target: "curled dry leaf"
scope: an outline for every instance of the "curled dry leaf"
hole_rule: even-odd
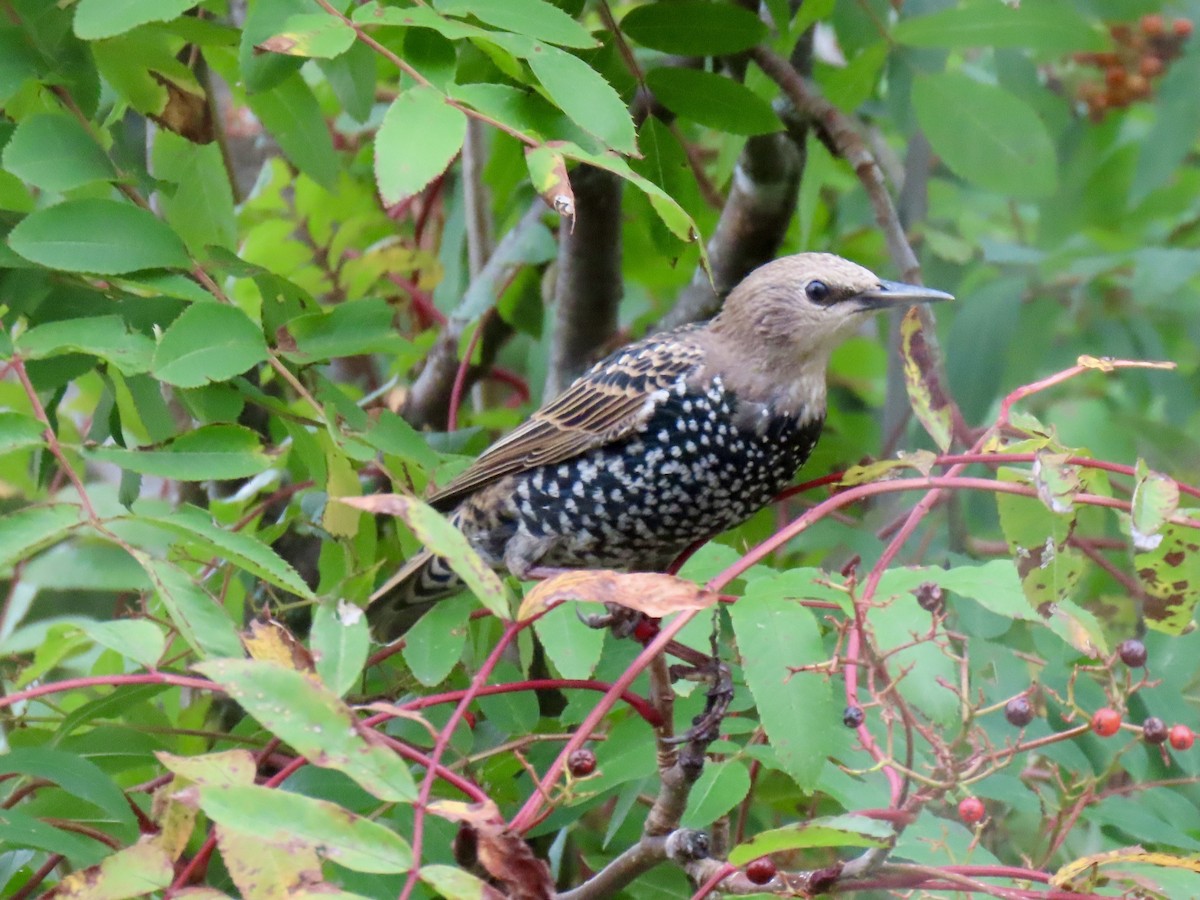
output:
[[[257,660],[267,660],[298,671],[315,672],[315,665],[311,653],[282,623],[266,615],[265,618],[252,620],[247,630],[239,634],[240,639],[250,657]]]
[[[526,150],[527,166],[533,183],[547,204],[567,223],[569,231],[573,232],[575,220],[575,198],[567,172],[565,158],[544,145]]]
[[[536,857],[524,839],[508,827],[496,806],[492,802],[472,804],[454,801],[443,801],[430,804],[429,811],[440,817],[463,824],[473,830],[476,858],[491,877],[502,883],[508,896],[514,900],[547,900],[555,896],[554,880],[546,863]]]
[[[527,593],[519,610],[518,619],[523,621],[539,614],[566,600],[580,600],[598,603],[612,603],[658,618],[674,612],[705,609],[716,603],[720,597],[717,593],[675,576],[655,573],[624,573],[608,570],[566,572],[542,581]]]

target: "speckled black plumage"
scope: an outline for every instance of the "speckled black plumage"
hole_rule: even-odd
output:
[[[488,564],[524,577],[533,568],[603,568],[660,571],[689,546],[745,521],[791,481],[818,439],[825,416],[825,372],[832,349],[874,311],[887,305],[949,298],[939,292],[881,281],[867,270],[828,254],[802,254],[775,261],[755,271],[731,293],[721,314],[712,322],[684,327],[639,341],[602,360],[429,500],[452,519]],[[423,551],[381,589],[384,607],[431,600],[455,591],[459,582],[443,561]]]

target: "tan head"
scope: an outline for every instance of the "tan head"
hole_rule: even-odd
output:
[[[744,395],[765,399],[770,395],[777,403],[797,407],[806,404],[824,409],[825,373],[832,351],[860,327],[866,318],[879,310],[913,304],[953,299],[950,294],[922,287],[885,281],[863,267],[835,255],[823,253],[802,253],[774,260],[753,271],[729,295],[720,314],[710,323],[709,332],[713,342],[709,350],[721,357],[720,368],[741,383],[734,386]]]

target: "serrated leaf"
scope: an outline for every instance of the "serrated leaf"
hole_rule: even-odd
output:
[[[0,411],[0,455],[43,445],[45,441],[45,430],[43,425],[34,417],[21,413],[9,411]]]
[[[23,508],[0,518],[0,569],[4,569],[17,561],[28,557],[48,545],[64,538],[76,527],[81,524],[81,511],[78,506],[66,504],[54,504],[46,506],[34,506]]]
[[[769,103],[740,83],[718,74],[686,68],[662,67],[647,72],[646,80],[656,99],[678,115],[714,129],[740,135],[763,134],[781,130],[783,125]]]
[[[185,505],[165,516],[134,516],[129,521],[149,522],[204,544],[208,552],[214,552],[255,576],[308,600],[316,599],[312,592],[292,565],[282,558],[269,546],[252,536],[223,527],[214,522],[209,514],[196,507]]]
[[[562,677],[584,679],[591,678],[601,657],[605,641],[605,632],[601,629],[592,628],[578,618],[576,603],[565,603],[538,619],[533,627],[547,656]]]
[[[845,729],[840,727],[841,713],[833,698],[829,681],[813,674],[792,675],[792,671],[826,655],[814,615],[794,599],[798,585],[785,574],[755,579],[730,611],[747,683],[759,712],[763,726],[782,765],[802,789],[810,790],[816,785],[830,755],[835,755],[845,743]]]
[[[188,782],[204,785],[224,786],[253,784],[258,765],[252,754],[244,749],[235,749],[192,756],[179,756],[163,751],[156,752],[155,756],[166,769]]]
[[[277,341],[288,359],[304,363],[360,354],[398,352],[407,342],[392,329],[393,310],[386,300],[377,297],[349,302],[344,302],[320,312],[301,315],[288,321],[277,336]]]
[[[340,18],[326,13],[303,13],[290,16],[286,21],[282,31],[260,43],[257,47],[264,51],[308,58],[312,57],[330,59],[345,53],[355,42],[355,33],[352,27]]]
[[[408,871],[412,864],[411,850],[403,838],[378,823],[348,812],[337,804],[271,788],[251,785],[247,786],[201,786],[198,791],[199,807],[217,824],[246,838],[286,849],[310,847],[332,861],[355,871],[379,873],[400,873]]]
[[[235,425],[211,425],[200,427],[158,447],[133,450],[116,447],[89,448],[86,452],[87,456],[117,465],[129,471],[186,481],[243,478],[257,474],[271,467],[273,460],[263,449],[258,435],[249,428]]]
[[[434,7],[443,14],[458,16],[472,16],[487,24],[537,40],[568,47],[587,48],[596,46],[598,42],[586,29],[565,12],[546,0],[434,0]]]
[[[143,567],[153,583],[156,593],[182,637],[202,658],[239,656],[243,653],[236,628],[223,607],[178,566],[165,560],[153,558],[141,551],[135,551],[133,555]]]
[[[1102,32],[1067,3],[1056,0],[1043,0],[1039,3],[1014,5],[975,0],[958,7],[939,10],[928,14],[903,18],[893,30],[891,36],[896,42],[917,47],[941,47],[952,49],[974,46],[994,48],[1025,48],[1056,54],[1082,50],[1103,50],[1109,47]]]
[[[316,608],[310,638],[310,645],[316,659],[316,671],[324,683],[336,694],[341,696],[348,692],[360,679],[370,646],[370,635],[365,615],[360,607],[340,600],[336,603],[322,602]]]
[[[428,550],[444,558],[453,570],[482,603],[498,617],[507,620],[511,617],[507,590],[495,572],[485,564],[460,531],[434,509],[416,498],[397,494],[377,494],[372,496],[331,498],[339,502],[373,514],[393,515],[401,519]]]
[[[445,96],[432,87],[417,86],[403,92],[391,104],[376,135],[375,146],[375,175],[381,196],[386,204],[396,204],[418,192],[444,171],[461,148],[466,136],[467,119],[464,112],[447,104]]]
[[[672,3],[647,4],[634,8],[620,22],[621,30],[640,45],[666,53],[684,56],[722,56],[746,50],[764,41],[767,36],[767,27],[753,12],[730,4],[705,2],[701,0],[677,0]]]
[[[215,303],[197,303],[189,306],[163,333],[154,352],[152,370],[155,377],[179,387],[198,387],[211,382],[224,381],[243,372],[267,358],[267,347],[260,328],[239,308]]]
[[[637,154],[636,132],[626,104],[608,82],[585,62],[575,56],[551,46],[542,45],[541,51],[530,54],[527,60],[533,72],[553,102],[578,125],[610,147],[623,153]]]
[[[729,855],[729,862],[735,865],[742,865],[761,856],[798,849],[820,847],[887,847],[894,838],[894,830],[890,824],[861,816],[844,815],[812,819],[800,824],[761,832],[733,849]]]
[[[129,898],[142,897],[169,886],[174,881],[175,869],[172,861],[159,839],[145,838],[139,842],[116,851],[96,865],[68,874],[53,889],[42,895],[43,900],[125,900]]]
[[[934,150],[954,173],[969,182],[1004,195],[1025,199],[1043,197],[1053,193],[1057,185],[1055,148],[1044,123],[1028,104],[1000,87],[975,80],[962,73],[946,73],[919,76],[913,81],[912,100],[918,119]],[[1012,172],[1021,172],[1021,178],[1010,177]]]
[[[198,664],[196,668],[208,677],[224,686],[229,695],[270,732],[292,746],[316,765],[341,771],[374,796],[389,802],[407,802],[416,799],[416,789],[407,767],[398,756],[384,745],[368,739],[369,732],[360,731],[354,714],[333,692],[305,673],[270,662],[240,659],[221,659]]]
[[[113,165],[98,143],[76,119],[65,115],[35,114],[21,121],[4,148],[3,161],[4,167],[21,179],[45,191],[60,193],[91,183],[113,179],[116,175]]]
[[[74,30],[76,36],[84,40],[95,40],[121,34],[141,25],[153,22],[164,22],[177,17],[196,4],[187,0],[80,0],[75,7]]]
[[[288,159],[305,174],[331,191],[337,181],[339,163],[330,132],[315,94],[298,72],[292,72],[270,89],[248,94],[247,101],[254,113],[277,142]],[[276,55],[268,59],[282,59]]]
[[[704,828],[731,810],[748,795],[751,785],[750,772],[740,759],[708,762],[688,795],[688,804],[681,823],[686,828]]]
[[[115,651],[149,669],[156,667],[161,659],[166,647],[166,639],[160,626],[146,619],[123,619],[112,621],[78,621],[74,623],[80,630],[97,643]]]
[[[462,658],[462,652],[467,640],[469,617],[474,605],[465,599],[452,597],[435,604],[419,618],[407,632],[403,655],[415,678],[424,685],[433,686],[444,683],[446,678]]]
[[[103,316],[70,318],[38,325],[21,334],[16,343],[17,350],[28,359],[43,359],[71,352],[78,352],[96,356],[111,363],[127,376],[149,371],[155,343],[144,334],[131,331],[122,317],[115,315]]]
[[[46,267],[71,272],[88,272],[111,275],[152,268],[188,268],[190,262],[183,242],[166,224],[148,211],[131,204],[105,199],[70,200],[32,213],[14,227],[8,237],[8,246],[20,256]]]

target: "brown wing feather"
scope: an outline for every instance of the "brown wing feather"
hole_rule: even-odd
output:
[[[703,352],[700,345],[688,338],[699,326],[690,326],[632,344],[598,363],[515,430],[485,451],[472,465],[429,499],[431,504],[442,511],[452,508],[468,495],[504,477],[544,465],[557,464],[592,449],[628,435],[649,418],[658,402],[666,398],[654,395],[673,386],[679,377],[687,375],[702,362]]]

